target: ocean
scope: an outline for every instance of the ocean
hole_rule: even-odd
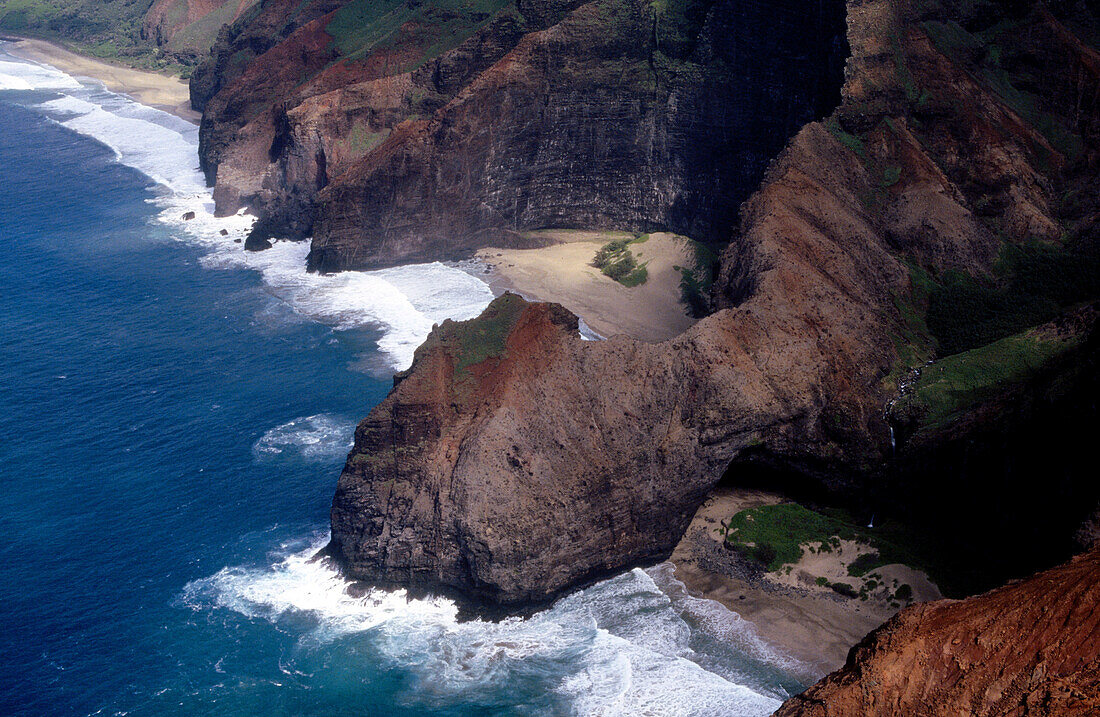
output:
[[[493,298],[491,289],[466,267],[436,263],[322,277],[304,272],[306,243],[281,242],[262,254],[242,251],[250,217],[213,218],[211,195],[198,171],[196,126],[56,70],[15,59],[0,47],[0,367],[0,658],[0,715],[766,715],[804,685],[805,667],[764,645],[751,625],[718,604],[686,595],[668,565],[631,571],[572,595],[527,620],[457,622],[454,604],[377,591],[354,598],[337,572],[309,558],[327,542],[328,506],[357,422],[381,399],[435,322],[474,317]]]

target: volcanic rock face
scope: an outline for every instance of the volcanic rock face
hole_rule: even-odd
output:
[[[482,604],[515,607],[537,603],[606,572],[666,557],[733,455],[763,443],[809,465],[827,456],[856,464],[887,440],[879,409],[886,397],[880,384],[892,360],[888,347],[848,337],[885,334],[888,318],[880,307],[888,303],[889,287],[902,288],[907,276],[862,215],[847,208],[867,178],[858,161],[818,124],[803,131],[773,169],[765,188],[750,201],[744,245],[761,265],[752,299],[704,319],[676,340],[653,346],[619,336],[606,342],[583,342],[560,310],[507,297],[496,302],[476,321],[441,326],[420,349],[408,374],[360,426],[332,508],[333,546],[353,577],[443,592]],[[828,224],[809,225],[803,217],[821,206],[835,207]],[[479,346],[479,335],[504,336],[488,356]]]
[[[907,4],[876,0],[849,4],[851,48],[844,104],[828,122],[807,125],[772,164],[759,191],[742,207],[740,227],[724,255],[714,297],[719,310],[673,341],[651,346],[622,337],[596,343],[580,341],[570,317],[554,306],[528,306],[514,297],[501,298],[479,320],[437,328],[387,399],[359,427],[332,508],[333,551],[354,578],[449,594],[482,606],[515,610],[545,601],[602,574],[667,557],[703,498],[728,466],[758,461],[796,472],[820,490],[848,496],[872,494],[893,448],[883,411],[911,367],[923,365],[929,340],[914,328],[915,266],[927,271],[963,270],[987,278],[1005,235],[1021,242],[1058,226],[1071,235],[1092,232],[1095,203],[1064,214],[1054,189],[1096,181],[1096,123],[1056,90],[1044,95],[1045,108],[1082,143],[1062,151],[1026,120],[967,63],[929,40],[937,26]],[[469,116],[453,126],[437,117],[426,123],[407,123],[350,175],[392,182],[391,202],[405,201],[403,168],[411,168],[428,197],[471,152],[454,159],[440,149],[465,136],[476,149],[490,131]],[[1052,76],[1074,71],[1089,88],[1100,86],[1080,48],[1067,40],[1057,19],[1041,13],[1022,13],[1018,32],[1046,38],[1044,48],[1028,56]],[[505,115],[520,75],[488,71],[447,106],[452,113],[473,112],[478,91],[495,92]],[[584,5],[548,31],[524,38],[521,44],[559,42],[594,9]],[[975,395],[955,396],[934,410],[973,411],[1004,387],[993,383]],[[409,256],[401,246],[355,242],[373,248],[367,256]],[[528,56],[516,50],[496,68],[522,67]],[[429,182],[418,168],[426,155],[439,170]],[[359,171],[385,156],[389,174]],[[1060,64],[1066,52],[1084,59],[1068,68]],[[1070,533],[1095,502],[1081,507]]]
[[[828,113],[836,102],[843,9],[840,3],[741,3],[719,0],[687,20],[699,27],[674,27],[646,1],[598,0],[579,7],[549,29],[524,36],[510,53],[476,78],[431,118],[409,123],[321,193],[310,266],[326,270],[371,267],[395,262],[459,255],[486,244],[516,245],[525,230],[547,227],[668,229],[706,241],[724,237],[739,205],[757,185],[768,162],[805,122]]]
[[[904,610],[852,649],[846,665],[782,706],[776,717],[826,717],[832,715],[1025,715],[1057,717],[1100,714],[1100,548],[1026,580],[960,602],[943,601],[918,605]]]
[[[251,204],[260,215],[255,244],[271,236],[298,238],[314,234],[311,267],[324,270],[371,267],[462,255],[488,242],[520,246],[524,230],[552,226],[669,229],[705,240],[724,239],[738,206],[756,186],[768,162],[803,124],[830,111],[836,104],[844,46],[843,2],[745,4],[724,0],[670,4],[660,9],[644,0],[597,0],[593,2],[521,2],[517,9],[497,2],[494,11],[457,18],[441,7],[418,12],[412,2],[393,11],[414,18],[358,50],[360,38],[345,36],[344,19],[362,11],[355,2],[307,3],[304,11],[266,2],[257,18],[228,32],[193,82],[194,105],[205,107],[200,155],[221,214]],[[371,17],[361,34],[369,35],[383,22]],[[293,21],[281,26],[274,19],[288,14]],[[449,24],[461,29],[439,38]]]

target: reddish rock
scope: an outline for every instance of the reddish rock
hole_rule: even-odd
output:
[[[805,717],[901,715],[956,715],[1058,717],[1100,714],[1100,547],[1061,566],[985,594],[960,601],[941,601],[908,607],[853,648],[844,667],[785,703],[775,717]]]
[[[779,469],[802,489],[886,503],[902,493],[883,469],[894,454],[884,412],[907,368],[897,353],[907,342],[900,298],[911,295],[910,265],[989,275],[1005,231],[1022,243],[1047,226],[1064,227],[1052,187],[1095,179],[1097,165],[1084,161],[1094,144],[1070,161],[987,84],[976,80],[965,57],[948,57],[929,41],[930,26],[903,4],[873,0],[850,4],[849,29],[853,49],[842,108],[830,121],[806,126],[772,164],[759,191],[742,207],[740,225],[723,257],[714,298],[721,309],[675,339],[655,346],[620,337],[604,342],[583,342],[557,308],[526,307],[501,324],[499,304],[474,323],[441,327],[418,353],[412,369],[360,426],[332,506],[333,550],[354,578],[449,594],[491,609],[520,609],[542,602],[606,573],[667,557],[706,494],[730,467],[732,481],[748,463]],[[381,168],[412,168],[427,157],[439,168],[466,160],[439,153],[437,119],[399,124],[385,143],[344,175],[386,177]],[[448,130],[480,143],[481,89],[501,88],[505,99],[531,77],[518,50],[483,75],[450,105],[460,121]],[[1076,496],[1064,511],[1039,523],[1067,540],[1095,501],[1095,487],[1051,456],[1047,471],[1055,495]],[[1026,499],[1023,486],[1000,477],[1002,496],[966,495],[986,512]],[[403,242],[347,245],[356,264],[367,264],[382,251],[421,251],[422,246]],[[469,352],[455,335],[505,335],[495,352]],[[567,31],[592,8],[585,5],[549,31],[523,39],[534,46]],[[1052,94],[1050,107],[1091,138],[1089,122]],[[1031,58],[1052,73],[1065,72],[1062,44]],[[975,448],[960,434],[958,469]],[[947,489],[943,465],[923,479]],[[365,219],[346,216],[348,231],[364,231]],[[1009,450],[1020,449],[1025,431],[1004,439]],[[932,87],[933,100],[914,90]],[[978,172],[994,180],[977,185]]]

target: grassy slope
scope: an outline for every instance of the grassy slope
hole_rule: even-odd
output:
[[[404,0],[356,0],[338,11],[326,27],[339,53],[347,60],[361,59],[372,52],[390,50],[399,44],[419,48],[416,59],[406,66],[392,68],[394,72],[409,71],[457,46],[476,32],[498,13],[514,7],[512,0],[435,0],[429,4]]]
[[[141,40],[140,33],[143,19],[153,0],[0,0],[0,31],[63,42],[82,54],[119,62],[139,68],[170,72],[187,76],[190,69],[172,58],[165,56],[151,43]]]
[[[930,358],[938,357],[934,368],[921,377],[918,395],[908,397],[909,409],[915,404],[924,411],[925,427],[942,426],[953,416],[1005,388],[1031,377],[1040,364],[1063,353],[1064,345],[1034,340],[1025,330],[1049,321],[1080,304],[1100,298],[1100,239],[1071,218],[1088,216],[1080,190],[1067,189],[1055,197],[1056,213],[1065,218],[1065,234],[1060,243],[1041,243],[1028,236],[1006,236],[993,218],[989,229],[1003,238],[1002,254],[993,277],[981,278],[950,270],[938,276],[910,261],[911,293],[895,298],[901,321],[894,338],[900,361],[886,381],[894,385]],[[1043,83],[1013,40],[1027,18],[1001,20],[972,32],[948,17],[954,12],[966,18],[966,10],[954,7],[941,13],[942,19],[924,21],[920,26],[941,53],[969,71],[1072,162],[1082,155],[1084,144],[1069,118],[1053,114],[1036,93]],[[843,144],[867,163],[866,134],[847,133],[833,118],[827,126]],[[898,82],[906,88],[909,103],[918,110],[926,93],[911,80],[903,53],[897,60]],[[1004,14],[986,0],[971,0],[971,16]],[[882,172],[884,187],[896,180],[889,168],[875,167]],[[928,8],[944,4],[935,0],[923,0]]]

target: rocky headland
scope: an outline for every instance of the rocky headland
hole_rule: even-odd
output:
[[[554,241],[546,229],[676,233],[704,248],[684,273],[684,300],[698,320],[676,336],[583,341],[570,310],[504,293],[476,320],[438,325],[385,399],[360,424],[332,503],[330,555],[356,580],[451,596],[472,613],[525,613],[603,576],[670,558],[701,571],[685,581],[702,586],[720,570],[707,567],[707,551],[742,552],[722,565],[762,572],[759,549],[688,532],[703,505],[724,490],[768,489],[817,508],[842,510],[861,525],[891,520],[947,595],[977,597],[909,606],[853,649],[845,667],[784,706],[780,714],[1086,714],[1097,709],[1097,549],[1032,578],[985,591],[1068,559],[1096,534],[1100,487],[1086,474],[1100,395],[1097,323],[1100,280],[1100,22],[1088,2],[892,0],[744,3],[727,0],[479,0],[468,2],[397,0],[159,0],[143,8],[113,1],[82,6],[81,41],[103,43],[119,20],[139,29],[134,54],[191,65],[190,104],[202,113],[200,159],[221,216],[248,209],[258,217],[246,248],[262,251],[274,239],[311,240],[310,269],[326,272],[472,256],[479,248],[526,249]],[[799,600],[812,592],[814,575],[794,563],[786,571]],[[856,625],[839,618],[828,626],[834,656]],[[0,27],[27,26],[29,15],[4,8]],[[869,620],[868,627],[896,609],[893,591]]]
[[[549,229],[672,231],[718,253],[684,275],[700,320],[669,341],[581,341],[576,316],[559,306],[503,295],[476,321],[438,325],[384,401],[360,424],[333,502],[331,553],[351,576],[373,584],[446,594],[480,614],[523,613],[602,576],[668,558],[715,487],[776,489],[805,502],[900,524],[947,594],[973,594],[1067,558],[1100,496],[1080,470],[1097,416],[1096,323],[1100,268],[1100,61],[1094,12],[1083,2],[946,3],[933,0],[853,0],[818,4],[624,1],[433,4],[270,0],[227,27],[192,81],[192,103],[203,110],[201,159],[221,215],[249,208],[259,217],[247,247],[262,250],[272,238],[312,238],[311,269],[333,271],[469,256],[478,249],[536,247]],[[989,605],[989,597],[908,609],[882,632],[921,652],[921,615],[968,626],[967,605]],[[928,661],[929,685],[947,673]]]
[[[1094,310],[1073,308],[1096,294],[1090,277],[1013,314],[998,303],[1017,279],[1003,267],[1008,255],[1041,287],[1046,261],[1082,267],[1095,257],[1096,200],[1083,189],[1095,180],[1097,142],[1095,53],[1043,7],[1022,7],[1000,41],[1020,56],[999,58],[1004,76],[990,69],[974,32],[997,18],[974,18],[942,7],[883,1],[848,4],[850,53],[842,106],[825,121],[806,125],[770,165],[761,187],[745,204],[717,272],[712,313],[676,339],[651,345],[623,337],[595,344],[581,341],[567,312],[505,296],[473,323],[439,327],[389,397],[361,424],[333,503],[333,550],[357,578],[449,593],[477,604],[508,608],[537,604],[604,574],[667,557],[707,494],[720,481],[763,481],[794,494],[820,496],[866,510],[892,511],[939,533],[970,557],[1006,540],[1017,553],[989,570],[999,580],[1070,552],[1072,534],[1098,496],[1072,465],[1085,437],[1065,419],[1095,414],[1095,386],[1084,367],[1094,360]],[[1036,65],[1045,81],[1006,97],[1004,64]],[[1025,477],[1005,464],[1018,458],[1020,467],[1042,463],[1051,492],[1037,500]],[[1003,451],[1033,435],[1048,440],[1041,452]],[[1017,511],[1030,507],[1029,519],[1006,539]]]
[[[196,106],[204,107],[201,159],[222,214],[250,205],[260,218],[249,246],[260,248],[268,239],[313,237],[310,267],[326,271],[465,256],[481,246],[527,246],[526,230],[548,228],[668,230],[707,240],[725,239],[739,204],[755,189],[769,161],[803,124],[830,111],[836,103],[845,48],[843,2],[738,5],[725,2],[652,3],[599,0],[592,2],[490,2],[468,6],[355,3],[266,3],[251,22],[237,24],[223,37],[193,83]]]

